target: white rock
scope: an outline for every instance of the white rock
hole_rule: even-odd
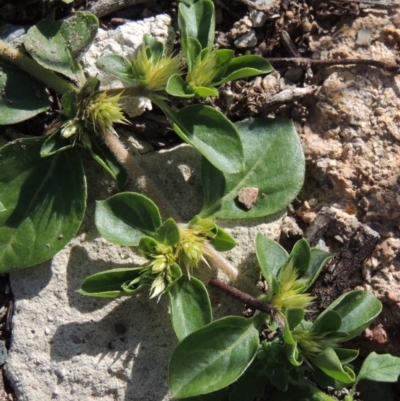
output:
[[[261,27],[264,25],[267,20],[267,16],[264,11],[259,11],[255,9],[251,9],[249,15],[252,22],[253,27],[256,28]]]
[[[253,29],[241,36],[237,39],[234,41],[234,45],[238,48],[251,48],[256,46],[257,42],[255,31]]]

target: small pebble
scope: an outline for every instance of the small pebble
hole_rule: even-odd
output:
[[[46,335],[50,335],[51,333],[51,332],[50,328],[45,327],[47,328],[45,328],[45,333]]]
[[[256,46],[257,44],[257,40],[256,35],[254,30],[250,30],[249,32],[241,36],[236,40],[235,39],[234,45],[238,48],[252,48]]]
[[[0,365],[2,365],[6,362],[7,356],[7,351],[5,343],[5,341],[1,340],[0,341]]]
[[[250,15],[250,19],[254,28],[262,27],[265,23],[267,21],[267,17],[265,13],[264,12],[253,9],[250,12],[249,17]]]

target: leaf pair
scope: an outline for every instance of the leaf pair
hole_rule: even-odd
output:
[[[284,276],[285,270],[293,269],[296,276],[296,281],[294,290],[299,294],[304,293],[315,281],[324,266],[334,255],[317,248],[310,248],[308,242],[304,239],[299,240],[294,246],[290,255],[276,242],[260,234],[256,237],[256,254],[261,271],[268,284],[267,296],[267,300],[271,300],[272,295],[282,293],[282,287],[285,283],[281,282]]]
[[[283,335],[287,357],[294,366],[299,366],[305,361],[321,371],[327,376],[342,383],[353,383],[356,375],[348,364],[357,357],[359,351],[340,348],[339,344],[357,336],[378,316],[383,306],[370,292],[362,291],[353,291],[342,295],[336,300],[312,323],[304,321],[304,309],[291,309],[286,311],[285,316],[286,322]]]
[[[179,5],[178,20],[180,29],[182,50],[186,60],[188,70],[185,80],[178,74],[172,75],[168,82],[166,90],[171,95],[186,98],[194,97],[219,96],[216,87],[230,81],[262,74],[271,72],[273,68],[265,59],[252,55],[234,58],[234,51],[226,49],[212,49],[214,41],[215,21],[214,3],[209,0],[198,0],[186,4],[182,1]]]

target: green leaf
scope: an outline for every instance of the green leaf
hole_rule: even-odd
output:
[[[79,82],[84,80],[83,72],[78,60],[90,46],[94,40],[98,29],[98,19],[93,15],[88,13],[78,12],[75,15],[62,22],[56,22],[53,15],[50,15],[33,27],[29,29],[25,37],[24,44],[25,48],[36,61],[45,68],[58,72],[68,77],[74,81]]]
[[[2,203],[1,201],[0,203],[0,212],[3,212],[7,210]]]
[[[189,37],[197,39],[203,49],[212,47],[214,41],[215,27],[214,4],[209,0],[200,0],[189,6],[179,3],[178,21],[181,32],[182,49],[188,62],[191,58],[187,56],[189,49]]]
[[[103,201],[96,201],[95,223],[98,230],[101,235],[110,242],[118,245],[137,246],[142,236],[147,235],[153,237],[161,224],[161,218],[160,213],[156,205],[149,199],[141,194],[130,192],[123,192],[115,195]]]
[[[140,239],[138,246],[141,253],[145,258],[148,258],[150,254],[154,253],[155,249],[159,243],[153,237],[143,236]]]
[[[40,151],[41,157],[46,157],[54,155],[59,152],[72,148],[74,146],[71,141],[64,138],[60,135],[60,129],[48,137],[46,139]]]
[[[182,271],[179,265],[175,263],[174,262],[171,266],[171,272],[172,280],[168,285],[165,290],[169,290],[175,286],[178,281],[182,276]]]
[[[285,249],[277,242],[272,240],[265,236],[259,233],[256,238],[256,253],[258,262],[262,273],[265,279],[269,285],[268,292],[269,294],[271,291],[272,277],[276,277],[280,269],[286,262],[289,256]]]
[[[316,334],[323,334],[337,331],[341,328],[342,320],[340,316],[336,311],[330,310],[325,313],[319,316],[315,321],[312,327],[311,331]]]
[[[302,278],[308,280],[308,284],[304,289],[304,291],[311,287],[311,286],[319,275],[326,263],[331,260],[334,256],[333,254],[329,253],[317,248],[311,248],[311,254],[310,263],[308,268]]]
[[[226,70],[224,76],[220,80],[217,85],[221,85],[227,82],[248,77],[269,73],[273,71],[273,68],[269,62],[265,59],[261,57],[253,55],[240,56],[242,57],[233,58],[230,62]]]
[[[327,347],[324,351],[317,355],[312,361],[313,363],[327,375],[335,379],[347,384],[353,383],[355,379],[355,374],[352,369],[347,366],[343,366],[340,360],[336,354],[333,348]]]
[[[169,77],[166,88],[167,93],[173,96],[184,98],[191,98],[195,96],[195,93],[188,88],[187,87],[185,82],[182,77],[178,74],[175,74]]]
[[[293,265],[296,269],[299,274],[299,278],[302,278],[309,268],[311,256],[310,249],[308,242],[304,239],[299,239],[294,246],[290,254],[289,259],[287,263],[293,263]]]
[[[14,124],[28,119],[48,109],[52,105],[43,85],[37,82],[14,66],[10,66],[4,63],[0,62],[0,125]]]
[[[156,241],[171,246],[175,246],[178,242],[180,238],[180,233],[179,228],[175,221],[171,217],[162,223],[162,224],[157,230],[154,237]]]
[[[195,95],[199,97],[218,96],[219,94],[218,89],[211,87],[195,87],[194,90]]]
[[[285,312],[286,319],[288,326],[289,329],[292,330],[294,329],[300,324],[304,317],[305,312],[304,309],[298,308],[292,308],[294,309],[290,309]]]
[[[157,62],[163,57],[164,53],[164,44],[151,36],[147,34],[145,34],[143,38],[143,42],[145,46],[150,52],[150,57],[148,58],[152,57],[155,64]]]
[[[261,118],[249,119],[235,124],[239,132],[243,144],[245,160],[245,169],[238,174],[227,174],[219,171],[204,158],[202,162],[202,180],[205,200],[200,217],[235,218],[239,219],[260,217],[270,215],[283,209],[292,201],[301,189],[304,178],[305,167],[304,156],[301,145],[293,124],[290,120],[271,120]],[[245,187],[256,187],[259,191],[259,195],[254,205],[251,209],[244,208],[238,201],[238,192]]]
[[[0,148],[0,198],[7,211],[0,213],[0,272],[4,272],[23,268],[37,264],[49,259],[65,246],[76,234],[84,216],[86,205],[86,185],[84,173],[78,154],[72,149],[47,158],[40,158],[40,150],[44,142],[44,138],[16,140]]]
[[[128,178],[127,172],[115,156],[110,150],[108,146],[101,141],[99,137],[91,135],[91,147],[89,150],[93,158],[114,180],[117,185],[118,191],[122,190],[126,183]]]
[[[371,324],[380,313],[382,309],[382,305],[380,301],[375,298],[372,293],[365,291],[361,291],[357,290],[346,293],[341,296],[332,303],[328,307],[319,317],[319,319],[326,313],[331,310],[337,312],[341,318],[342,322],[339,332],[341,335],[341,341],[345,341],[355,337]]]
[[[236,128],[224,115],[215,109],[209,106],[199,105],[194,105],[188,106],[177,112],[173,110],[163,102],[152,99],[163,110],[172,123],[175,131],[183,140],[196,148],[216,169],[229,173],[233,173],[241,171],[244,165],[244,159],[242,143]]]
[[[209,393],[224,388],[239,378],[247,368],[255,357],[258,347],[258,327],[255,327],[253,319],[229,316],[213,322],[199,330],[189,335],[177,346],[172,355],[169,367],[169,386],[172,397],[183,398]]]
[[[212,321],[212,313],[210,301],[207,291],[203,283],[194,277],[189,278],[184,275],[170,288],[169,294],[172,324],[179,341],[182,341],[187,335],[200,329]]]
[[[114,54],[105,56],[96,61],[96,65],[100,70],[105,72],[117,78],[123,82],[131,83],[135,82],[132,66],[131,62],[126,58],[122,56]]]
[[[187,50],[185,54],[188,67],[188,71],[192,71],[192,67],[195,63],[198,56],[199,57],[202,51],[202,48],[200,43],[197,39],[193,37],[189,37],[187,41],[188,45],[187,46]]]
[[[142,267],[134,267],[132,268],[118,268],[100,272],[85,278],[78,292],[83,295],[96,297],[113,298],[126,295],[133,295],[125,292],[122,288],[122,284],[129,282],[139,277],[143,269]]]
[[[400,358],[393,356],[389,354],[379,355],[374,352],[371,352],[364,361],[358,375],[358,381],[364,379],[381,382],[396,382],[400,374]]]
[[[228,251],[232,249],[236,246],[236,242],[234,238],[230,236],[227,232],[217,225],[215,225],[215,230],[214,228],[215,236],[208,239],[211,244],[217,251],[222,252]]]
[[[297,367],[302,364],[303,360],[298,349],[297,343],[294,339],[292,335],[290,325],[287,321],[283,330],[283,337],[285,345],[285,351],[288,359],[292,365]],[[288,310],[290,319],[292,324],[294,324],[296,316],[292,316],[290,310]],[[296,310],[295,315],[299,315],[299,310]]]
[[[358,350],[352,349],[339,348],[335,348],[335,351],[339,359],[342,364],[347,364],[351,362],[357,358],[359,354]]]

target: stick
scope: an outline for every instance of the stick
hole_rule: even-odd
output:
[[[241,291],[233,287],[218,280],[219,279],[212,278],[209,282],[210,285],[215,287],[221,290],[226,293],[230,296],[251,307],[252,308],[268,314],[272,316],[276,313],[276,309],[271,305],[257,299],[248,294]]]
[[[305,58],[291,57],[288,58],[268,58],[268,61],[275,67],[300,66],[306,68],[313,66],[324,66],[347,65],[354,65],[373,66],[381,69],[388,72],[400,73],[400,65],[388,64],[380,61],[369,59],[344,59],[326,60]]]
[[[89,12],[95,15],[99,18],[124,8],[149,2],[149,0],[99,0],[91,6],[86,8],[84,11]]]

